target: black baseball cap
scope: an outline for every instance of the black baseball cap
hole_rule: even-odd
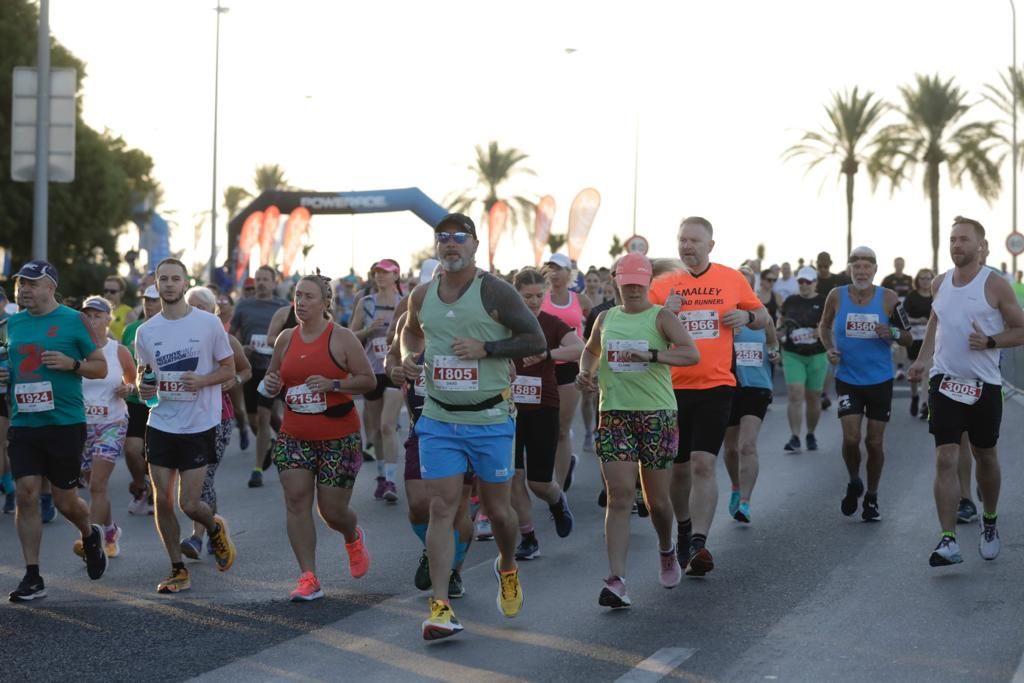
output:
[[[477,238],[475,225],[471,218],[461,213],[451,213],[442,218],[435,228],[435,232],[439,231],[450,224],[454,227],[458,227],[458,231],[466,232]]]
[[[58,273],[55,267],[45,260],[33,260],[24,264],[15,275],[16,278],[22,278],[30,280],[36,280],[47,277],[53,281],[54,285],[58,285]]]

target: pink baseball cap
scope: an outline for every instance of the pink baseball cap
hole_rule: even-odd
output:
[[[402,273],[397,261],[390,259],[383,259],[374,264],[373,270],[381,270],[396,274]]]
[[[649,286],[651,281],[653,272],[652,265],[647,257],[637,252],[633,252],[624,256],[617,264],[615,270],[615,280],[618,285],[636,285]]]

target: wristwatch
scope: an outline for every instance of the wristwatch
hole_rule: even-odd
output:
[[[495,345],[496,345],[494,341],[488,341],[484,343],[484,350],[487,357],[492,356],[495,350]]]
[[[752,311],[749,310],[747,311],[749,319],[748,321],[748,325],[753,323],[756,319],[756,314]]]
[[[75,359],[74,364],[72,370],[73,374],[77,372],[81,366],[81,361]]]
[[[653,348],[650,352],[651,356],[650,362],[656,363],[660,362],[658,360],[658,350]]]
[[[335,378],[332,382],[332,391],[340,393],[342,391],[341,386],[341,380]]]
[[[988,349],[995,349],[997,346],[997,341],[991,336],[987,336],[986,347]]]

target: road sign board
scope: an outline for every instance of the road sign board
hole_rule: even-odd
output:
[[[648,253],[649,247],[648,241],[642,235],[633,235],[625,242],[625,248],[628,253],[636,252],[645,255]]]
[[[60,68],[50,70],[49,178],[50,182],[70,182],[74,181],[77,72],[72,68]],[[11,176],[14,181],[31,182],[35,180],[35,146],[37,105],[37,70],[33,67],[14,67],[12,83]]]
[[[1018,256],[1024,253],[1024,234],[1017,232],[1010,233],[1006,239],[1006,248],[1013,256]]]

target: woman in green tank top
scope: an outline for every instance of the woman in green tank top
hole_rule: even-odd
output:
[[[672,460],[676,455],[678,440],[676,405],[669,366],[695,365],[699,359],[698,348],[677,317],[663,307],[651,304],[648,297],[652,268],[645,256],[633,252],[622,258],[615,268],[615,281],[621,293],[622,305],[603,312],[596,321],[582,357],[577,387],[591,391],[600,386],[599,422],[594,442],[608,490],[605,531],[610,571],[599,597],[599,605],[615,608],[628,607],[631,603],[625,589],[625,574],[631,512],[638,472],[652,523],[659,538],[659,577],[662,587],[674,588],[682,576],[673,544],[673,511],[669,496]]]

